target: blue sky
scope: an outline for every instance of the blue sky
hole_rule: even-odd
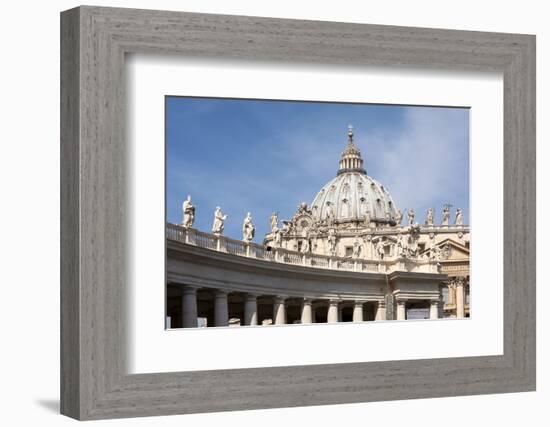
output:
[[[387,187],[399,209],[414,208],[418,222],[423,222],[426,208],[436,208],[436,220],[440,221],[442,204],[452,203],[452,220],[456,206],[463,208],[465,224],[469,222],[469,109],[451,108],[335,103],[166,97],[167,221],[174,223],[182,222],[182,202],[189,193],[196,208],[195,228],[210,232],[215,207],[219,205],[228,216],[225,227],[225,235],[240,239],[242,222],[247,212],[251,212],[256,229],[255,241],[261,242],[268,229],[270,213],[278,210],[280,219],[290,218],[301,200],[310,204],[321,187],[336,175],[340,155],[347,141],[347,125],[352,124],[354,128],[354,141],[361,151],[367,173]]]

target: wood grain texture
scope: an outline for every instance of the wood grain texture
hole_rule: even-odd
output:
[[[61,176],[62,245],[61,286],[61,391],[62,413],[78,419],[93,419],[252,409],[535,390],[535,36],[524,35],[262,18],[108,8],[82,7],[62,13]],[[288,61],[296,65],[314,63],[351,67],[382,65],[459,70],[501,71],[504,76],[504,354],[499,356],[321,365],[134,375],[125,374],[125,297],[127,278],[126,175],[124,54],[128,53],[175,54],[190,57]]]

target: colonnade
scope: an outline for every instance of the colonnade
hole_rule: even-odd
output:
[[[357,300],[334,298],[330,299],[299,297],[300,307],[299,318],[292,323],[312,324],[316,322],[316,310],[320,307],[326,307],[326,323],[335,323],[343,321],[343,310],[348,307],[352,309],[351,322],[365,322],[365,304],[370,303],[374,305],[374,317],[369,320],[386,320],[386,304],[384,299],[369,300],[365,299]],[[199,311],[197,305],[197,292],[200,288],[192,286],[182,286],[181,302],[182,316],[182,328],[198,327]],[[230,318],[229,307],[229,290],[213,290],[214,294],[213,302],[214,316],[214,326],[228,326]],[[242,318],[243,324],[247,326],[260,324],[260,319],[258,311],[258,298],[267,296],[251,293],[240,293],[243,297],[244,307]],[[296,303],[297,297],[290,297],[278,295],[270,297],[272,304],[271,324],[281,325],[287,323],[287,308],[290,300]]]

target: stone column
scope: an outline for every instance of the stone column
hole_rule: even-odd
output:
[[[338,300],[330,300],[329,305],[327,317],[327,322],[330,323],[337,323],[338,321]]]
[[[436,319],[438,319],[439,309],[439,301],[435,300],[431,300],[433,301],[430,301],[430,318],[431,320]]]
[[[362,322],[363,320],[363,306],[364,302],[362,301],[355,301],[353,312],[353,322]]]
[[[397,307],[396,320],[406,320],[406,312],[405,308],[406,302],[405,300],[398,300],[397,303]]]
[[[221,290],[217,290],[215,296],[215,302],[214,307],[215,311],[214,316],[214,320],[215,326],[228,326],[228,301],[227,297],[228,295],[227,291]]]
[[[245,298],[244,313],[244,325],[258,325],[257,304],[257,296],[254,294],[247,294]]]
[[[277,325],[280,324],[285,324],[286,322],[285,298],[283,297],[277,296],[274,301],[273,312],[273,323]]]
[[[377,321],[386,320],[386,302],[383,300],[379,301],[378,300],[376,311],[375,320]]]
[[[456,282],[456,317],[459,318],[464,318],[464,283],[462,279],[458,279]]]
[[[194,287],[183,287],[182,304],[182,328],[192,328],[198,326],[198,321],[196,293],[197,289]]]
[[[311,299],[305,298],[304,297],[302,304],[301,319],[301,323],[304,324],[311,324],[313,321],[312,303]]]

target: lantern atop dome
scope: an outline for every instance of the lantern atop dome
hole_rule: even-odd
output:
[[[361,173],[366,175],[366,171],[363,167],[363,161],[360,150],[356,147],[353,141],[353,127],[350,123],[348,126],[348,143],[345,149],[342,153],[339,165],[338,175],[348,172],[356,172]]]

